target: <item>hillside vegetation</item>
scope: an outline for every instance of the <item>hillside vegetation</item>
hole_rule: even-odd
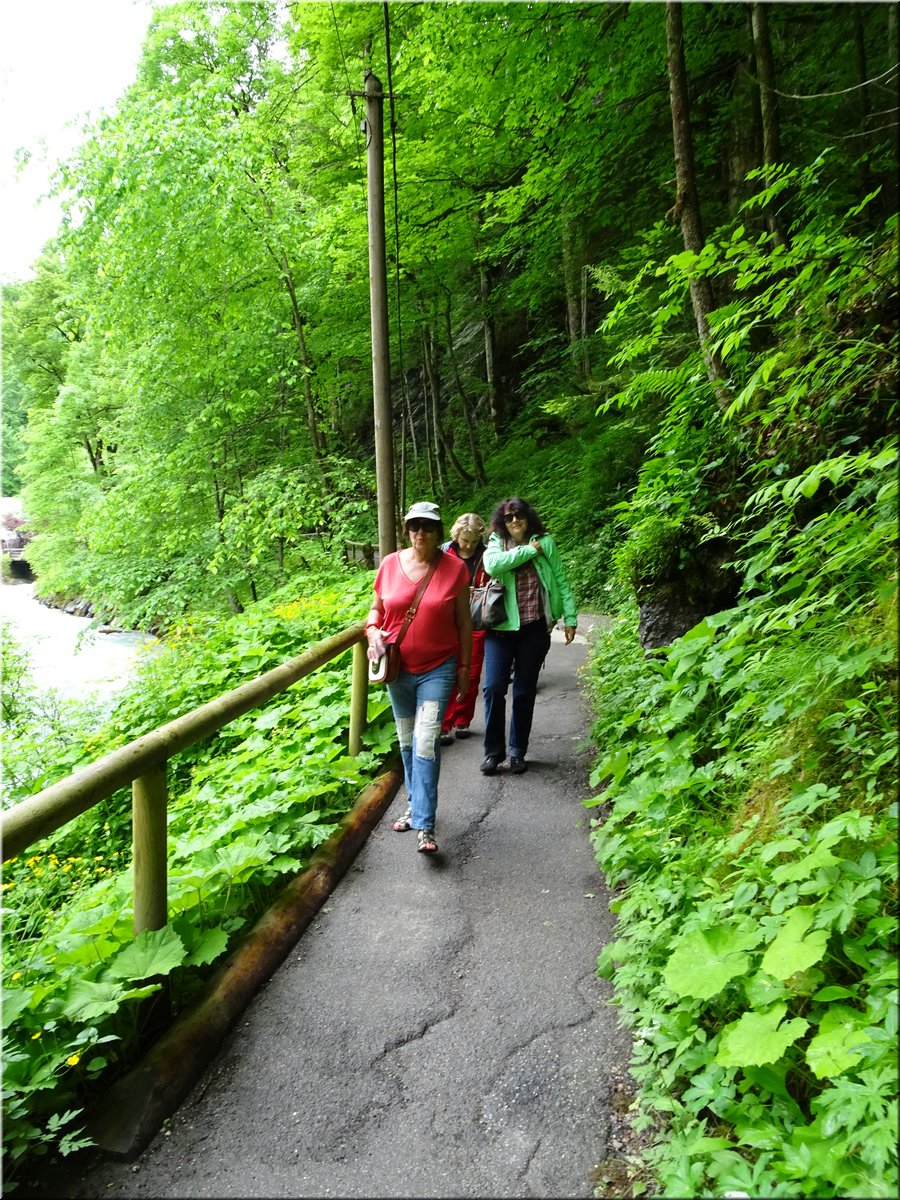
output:
[[[166,644],[102,725],[29,694],[26,664],[6,636],[4,675],[22,683],[4,702],[7,805],[364,615],[372,571],[348,562],[347,543],[376,543],[364,142],[359,122],[364,69],[385,86],[395,472],[399,502],[434,497],[452,515],[524,494],[559,542],[581,607],[611,618],[592,650],[588,678],[597,759],[587,804],[598,863],[613,889],[618,938],[598,958],[634,1040],[635,1124],[649,1145],[639,1159],[608,1166],[597,1195],[878,1197],[897,1192],[897,561],[896,14],[895,5],[461,4],[178,4],[153,17],[137,79],[58,176],[69,214],[29,279],[4,290],[4,493],[24,492],[38,591],[49,597],[88,596],[101,616],[163,633]],[[148,975],[169,975],[176,1006],[189,1000],[211,966],[325,835],[391,744],[392,730],[374,697],[365,756],[344,755],[348,669],[338,662],[308,690],[290,692],[174,761],[171,924],[130,945],[127,797],[119,796],[4,870],[5,1172],[11,1189],[42,1153],[68,1154],[81,1144],[85,1108],[140,1049],[136,1015]]]

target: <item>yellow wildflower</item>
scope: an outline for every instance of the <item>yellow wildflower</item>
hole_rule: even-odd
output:
[[[33,1033],[31,1040],[35,1040],[40,1039],[42,1035],[42,1031],[38,1030],[34,1035]]]
[[[80,1055],[76,1054],[73,1054],[66,1059],[67,1065],[74,1067],[79,1063],[80,1059]]]

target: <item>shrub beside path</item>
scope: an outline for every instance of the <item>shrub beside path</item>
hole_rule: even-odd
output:
[[[587,649],[582,633],[569,648],[557,631],[540,682],[527,774],[481,777],[481,700],[471,738],[444,749],[437,829],[439,855],[417,854],[414,833],[395,834],[390,825],[406,804],[403,788],[318,916],[233,1027],[216,1060],[161,1132],[133,1163],[100,1159],[56,1177],[53,1195],[66,1197],[592,1197],[599,1164],[615,1156],[613,1104],[631,1049],[610,999],[610,986],[595,975],[596,955],[613,934],[608,895],[589,843],[590,811],[581,806],[592,760],[580,680]]]

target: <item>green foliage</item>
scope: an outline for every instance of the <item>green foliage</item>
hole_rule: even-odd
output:
[[[591,408],[615,398],[636,426],[632,448],[663,415],[659,458],[675,451],[661,475],[695,477],[696,511],[727,523],[741,437],[733,425],[698,470],[691,453],[712,436],[710,398],[685,291],[696,264],[683,252],[673,209],[671,119],[666,103],[664,11],[651,5],[443,4],[390,7],[391,63],[386,63],[384,10],[374,4],[287,6],[184,2],[154,13],[135,82],[58,172],[67,218],[32,280],[11,289],[3,315],[8,460],[25,486],[41,592],[89,596],[98,611],[154,628],[194,607],[233,611],[276,588],[308,561],[309,535],[318,533],[335,560],[340,540],[372,537],[372,436],[364,144],[354,92],[370,68],[391,88],[388,204],[391,329],[398,440],[405,439],[407,485],[453,501],[471,486],[443,451],[452,439],[464,473],[477,455],[531,430],[538,443],[585,424]],[[767,385],[795,369],[788,391],[817,391],[823,412],[867,371],[866,335],[855,328],[851,348],[830,325],[844,367],[833,380],[820,352],[803,363],[803,320],[776,368],[766,312],[804,312],[791,298],[814,284],[846,313],[841,285],[868,303],[856,246],[821,238],[825,223],[843,208],[856,210],[851,236],[865,242],[892,209],[894,143],[878,126],[859,140],[857,63],[884,53],[886,17],[873,5],[804,15],[785,5],[770,13],[784,142],[806,176],[753,175],[759,137],[749,24],[734,6],[703,4],[684,13],[699,193],[707,228],[721,228],[746,198],[743,229],[705,253],[702,268],[721,292],[715,330],[751,435],[770,447],[813,445]],[[772,208],[810,228],[776,251],[757,239]],[[591,572],[608,570],[606,545],[593,548],[578,587],[595,604]],[[829,62],[828,94],[814,106],[793,98],[818,90],[820,62]],[[493,333],[493,376],[486,378],[486,329]],[[431,424],[436,410],[445,423],[443,449]],[[431,346],[434,372],[424,371],[423,346]],[[832,128],[840,149],[823,155]],[[767,262],[785,284],[756,270]],[[865,209],[859,198],[885,188]]]
[[[614,748],[601,755],[591,781],[606,788],[587,804],[604,807],[592,833],[599,864],[616,890],[618,938],[599,955],[599,972],[615,981],[616,998],[636,1036],[631,1070],[641,1085],[639,1122],[659,1130],[649,1158],[665,1195],[715,1194],[729,1188],[755,1195],[888,1196],[897,1189],[897,1163],[892,1128],[897,1109],[896,1079],[897,585],[893,540],[897,517],[896,450],[843,459],[840,477],[853,481],[842,500],[803,526],[795,518],[809,473],[760,490],[749,506],[769,518],[744,563],[749,590],[735,609],[706,619],[658,657],[644,659],[633,632],[633,613],[624,613],[596,646],[592,666],[596,742]]]
[[[168,979],[174,1012],[189,1001],[216,962],[271,900],[286,876],[303,868],[314,848],[327,838],[392,745],[394,736],[386,695],[371,696],[365,752],[353,759],[346,752],[350,678],[347,654],[175,758],[170,769],[168,926],[132,941],[129,796],[123,793],[79,818],[22,857],[4,863],[4,1151],[7,1188],[14,1186],[24,1164],[50,1147],[63,1155],[85,1142],[71,1125],[100,1086],[108,1086],[132,1061],[138,1047],[139,1003]],[[52,769],[41,766],[41,785],[72,769],[78,755],[85,763],[287,660],[363,616],[371,595],[371,574],[355,574],[327,587],[310,580],[226,623],[198,619],[175,628],[161,651],[148,657],[102,728],[75,741],[76,750]],[[16,791],[27,791],[28,781],[21,779]]]
[[[623,385],[602,408],[665,405],[634,497],[616,510],[625,537],[613,561],[638,594],[685,570],[708,541],[725,538],[744,586],[737,608],[712,615],[649,661],[639,651],[630,607],[597,652],[594,675],[597,744],[616,748],[600,756],[592,782],[606,785],[593,835],[599,863],[618,891],[619,937],[598,958],[635,1033],[632,1070],[640,1085],[638,1121],[657,1134],[647,1159],[665,1195],[717,1194],[727,1188],[754,1195],[877,1196],[897,1189],[897,1161],[890,1126],[896,1115],[896,812],[897,708],[896,448],[889,436],[896,418],[896,324],[885,317],[891,290],[883,264],[895,256],[896,223],[868,235],[857,225],[865,202],[840,217],[821,189],[820,162],[808,171],[776,172],[749,211],[791,188],[800,216],[783,245],[736,224],[711,240],[699,258],[681,253],[615,284],[619,298],[605,329]],[[709,317],[734,400],[723,414],[712,401],[698,351],[687,346],[683,319],[689,279],[698,271],[725,281],[732,297]]]
[[[236,610],[284,583],[300,566],[322,566],[324,555],[310,546],[309,535],[322,534],[332,562],[340,561],[347,511],[361,511],[371,498],[371,467],[346,460],[340,398],[321,389],[339,386],[334,372],[317,377],[319,308],[329,305],[332,241],[347,237],[347,220],[333,221],[322,173],[309,167],[308,94],[296,96],[294,79],[274,52],[276,12],[268,5],[178,5],[155,14],[137,82],[59,173],[70,216],[59,240],[65,272],[49,260],[35,280],[23,285],[11,312],[13,365],[28,387],[32,415],[25,466],[27,512],[36,530],[35,565],[42,594],[89,595],[97,611],[126,623],[157,628],[192,608]],[[365,210],[355,227],[363,248],[337,286],[366,302]],[[72,342],[59,342],[67,312],[89,315]],[[358,203],[359,191],[345,179],[340,203]],[[345,356],[358,338],[333,338],[336,353]],[[45,367],[44,393],[32,361]]]
[[[12,627],[5,621],[0,621],[0,677],[2,681],[2,714],[3,734],[0,756],[2,767],[2,787],[0,802],[4,808],[37,788],[47,772],[65,772],[67,763],[74,762],[81,755],[85,740],[98,723],[98,715],[73,701],[68,701],[53,689],[43,692],[33,684],[29,654],[18,643]]]
[[[812,461],[842,440],[881,437],[896,419],[896,349],[886,317],[894,299],[898,220],[893,216],[882,230],[868,236],[854,227],[862,210],[876,197],[874,192],[837,221],[827,219],[827,205],[810,205],[806,220],[792,231],[789,246],[749,238],[743,226],[735,228],[730,239],[710,248],[708,268],[715,274],[733,276],[735,300],[716,314],[713,324],[717,350],[739,384],[728,414],[749,432],[757,449],[795,469]],[[817,188],[820,162],[803,171],[785,171],[748,209],[791,185],[798,189],[801,201]]]
[[[889,267],[897,253],[897,218],[875,233],[860,232],[857,221],[872,197],[837,217],[820,192],[821,161],[807,168],[769,173],[770,186],[746,204],[745,215],[793,188],[800,214],[787,243],[754,234],[737,221],[721,230],[698,257],[682,251],[659,265],[647,260],[630,281],[611,284],[619,298],[603,326],[613,352],[610,363],[624,371],[621,389],[604,401],[600,411],[664,406],[634,496],[617,511],[624,539],[614,555],[617,573],[641,591],[685,566],[707,542],[727,536],[738,542],[753,536],[758,513],[741,507],[760,482],[813,469],[797,486],[810,501],[823,482],[839,488],[841,450],[880,442],[896,425],[897,332],[887,315],[894,288]],[[713,343],[728,372],[732,400],[723,417],[714,404],[700,353],[685,324],[690,280],[697,272],[723,281],[733,297],[710,314]]]
[[[576,598],[583,609],[606,611],[612,555],[619,536],[616,520],[616,506],[634,485],[649,434],[643,423],[608,417],[592,428],[570,430],[567,437],[559,435],[536,446],[513,440],[486,458],[490,483],[474,493],[460,493],[444,505],[455,516],[464,511],[478,511],[488,522],[496,505],[505,497],[519,494],[532,503],[559,544]],[[560,487],[560,479],[566,479],[566,487]]]
[[[364,610],[371,579],[340,574],[343,542],[375,540],[364,142],[354,92],[370,68],[394,94],[389,155],[399,186],[388,190],[393,385],[407,489],[488,516],[503,495],[526,495],[559,541],[580,606],[607,609],[716,553],[744,571],[744,596],[650,663],[617,622],[598,687],[598,739],[617,748],[597,766],[615,808],[597,834],[603,865],[620,888],[622,938],[604,957],[641,1032],[636,1045],[646,1120],[669,1119],[654,1160],[668,1194],[878,1192],[896,1169],[884,1134],[895,1110],[885,1038],[893,1020],[881,963],[892,932],[886,852],[896,676],[891,666],[893,507],[887,445],[896,423],[896,151],[889,123],[877,125],[859,71],[882,80],[891,6],[769,6],[784,165],[760,170],[753,36],[740,5],[688,5],[683,13],[698,193],[709,240],[699,256],[684,251],[677,221],[662,5],[391,4],[391,63],[387,72],[383,5],[169,4],[154,13],[135,83],[58,173],[68,216],[30,281],[4,290],[4,478],[23,489],[40,592],[90,598],[97,611],[165,632],[168,650],[152,659],[101,730],[22,691],[9,740],[13,800],[290,656]],[[72,1149],[90,1087],[119,1070],[133,1048],[140,965],[162,967],[183,998],[268,893],[332,825],[371,760],[349,765],[341,749],[346,669],[342,664],[182,755],[172,764],[177,906],[165,938],[126,950],[128,797],[117,795],[12,871],[6,930],[30,953],[4,1009],[11,1026],[8,1157],[19,1164],[49,1146]],[[710,339],[728,378],[711,388],[689,296],[700,277],[714,289]],[[488,465],[484,487],[463,477],[477,449]],[[391,725],[374,722],[369,754],[384,752]]]
[[[18,293],[18,287],[3,286],[1,299],[3,324],[2,337],[2,428],[0,432],[0,444],[3,448],[0,482],[0,495],[7,497],[19,495],[21,484],[18,469],[22,454],[21,438],[27,423],[27,413],[24,399],[25,389],[16,369],[16,364],[9,345],[11,331],[10,308]]]

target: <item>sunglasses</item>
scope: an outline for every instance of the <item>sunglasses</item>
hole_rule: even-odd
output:
[[[410,532],[436,532],[438,527],[434,522],[415,519],[408,522],[407,527]]]
[[[516,513],[508,513],[503,516],[504,523],[509,524],[517,520],[524,520],[528,519],[522,514]]]

